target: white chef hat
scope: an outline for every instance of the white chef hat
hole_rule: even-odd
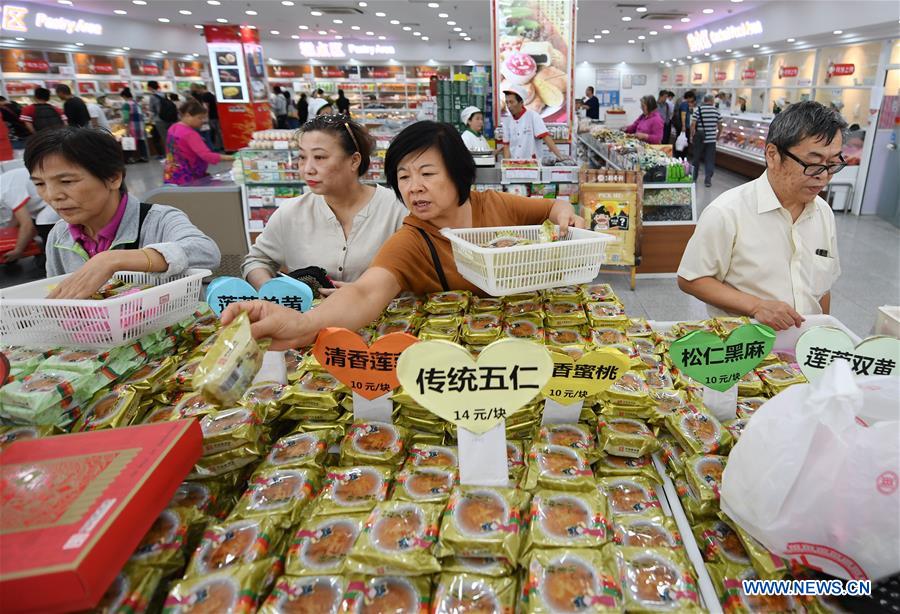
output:
[[[466,126],[471,117],[476,113],[482,113],[481,109],[475,106],[468,106],[461,112],[460,116],[461,122]]]

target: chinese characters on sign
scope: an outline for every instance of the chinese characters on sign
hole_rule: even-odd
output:
[[[887,358],[878,358],[862,355],[857,355],[847,351],[839,350],[833,350],[823,347],[810,347],[809,353],[806,355],[803,365],[817,369],[824,369],[837,359],[847,360],[850,364],[853,371],[856,375],[891,375],[896,370],[897,361]]]
[[[691,52],[704,51],[710,49],[714,45],[727,42],[732,40],[763,34],[763,27],[761,21],[745,21],[737,25],[730,25],[724,28],[712,30],[704,29],[697,30],[688,34],[686,38]]]
[[[348,349],[336,346],[326,346],[324,351],[326,367],[345,368],[364,371],[368,370],[384,372],[391,372],[395,370],[400,352],[388,352],[370,351],[358,349]],[[352,379],[350,385],[353,390],[377,391],[383,393],[389,392],[392,388],[389,383],[385,382],[362,381],[357,379]]]
[[[219,312],[223,311],[230,305],[234,303],[259,300],[275,303],[285,307],[299,311],[303,311],[304,306],[303,297],[299,296],[250,296],[222,295],[215,298]]]
[[[692,366],[709,365],[740,361],[746,358],[763,358],[765,346],[760,340],[744,344],[727,345],[723,348],[708,347],[704,348],[685,348],[682,352],[681,360],[683,364]]]
[[[420,368],[416,381],[420,395],[427,390],[441,394],[448,392],[509,391],[532,389],[539,390],[539,385],[525,381],[520,381],[520,374],[539,371],[537,367],[521,367],[515,364],[511,367],[501,366],[479,366],[474,368],[465,366],[446,369],[428,368]]]
[[[734,330],[725,341],[714,334],[703,331],[694,331],[673,342],[670,347],[670,357],[677,368],[702,384],[720,392],[724,392],[735,385],[746,374],[758,366],[771,351],[775,340],[774,330],[766,326],[757,324],[745,324]]]

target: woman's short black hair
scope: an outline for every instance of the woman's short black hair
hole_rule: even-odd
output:
[[[24,163],[30,174],[37,168],[41,168],[45,159],[50,156],[58,155],[68,162],[81,168],[94,177],[102,181],[110,181],[121,175],[123,179],[120,192],[126,192],[124,179],[126,169],[120,144],[108,131],[101,129],[68,126],[57,129],[38,131],[28,139],[24,153]]]
[[[399,163],[411,154],[421,152],[433,147],[439,152],[458,193],[458,203],[461,207],[469,198],[472,185],[475,179],[476,167],[472,156],[455,127],[449,124],[431,121],[419,121],[405,128],[392,141],[386,153],[384,165],[387,182],[393,189],[398,198],[403,201],[397,177]]]
[[[351,119],[347,114],[331,114],[329,115],[320,115],[309,120],[298,130],[298,139],[304,133],[320,131],[329,133],[340,143],[341,147],[349,157],[358,152],[362,158],[357,173],[360,178],[369,170],[371,155],[375,143],[373,138],[364,127]]]

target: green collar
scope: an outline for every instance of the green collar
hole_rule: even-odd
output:
[[[482,135],[482,133],[473,131],[468,126],[465,128],[465,132],[468,132],[472,134],[477,137],[481,137]]]

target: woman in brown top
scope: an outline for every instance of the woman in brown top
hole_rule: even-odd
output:
[[[475,178],[475,165],[458,132],[448,124],[424,121],[407,126],[392,142],[385,156],[385,170],[387,181],[410,211],[401,228],[384,244],[367,270],[359,279],[335,292],[317,308],[304,314],[263,301],[233,304],[222,315],[222,324],[228,324],[241,310],[249,313],[255,338],[272,338],[272,350],[300,347],[312,344],[320,330],[327,327],[341,327],[356,331],[374,321],[393,298],[403,290],[419,295],[444,290],[469,290],[479,295],[484,293],[464,279],[456,269],[449,240],[440,234],[440,229],[532,225],[538,225],[549,219],[563,229],[572,226],[583,228],[585,223],[568,203],[522,197],[492,191],[478,192],[470,190]]]

